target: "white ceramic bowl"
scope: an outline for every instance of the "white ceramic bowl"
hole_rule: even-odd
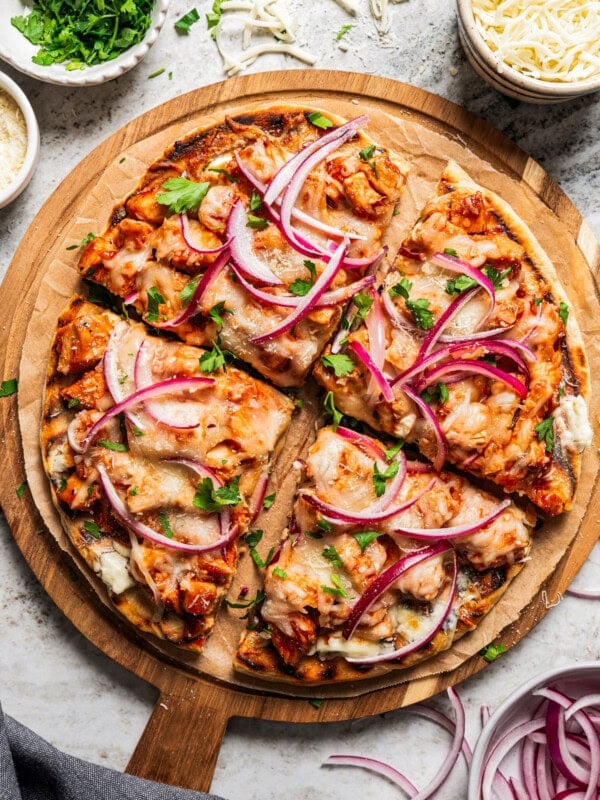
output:
[[[0,72],[0,88],[14,99],[21,110],[25,119],[27,136],[27,147],[23,164],[12,181],[4,190],[0,190],[0,208],[6,206],[22,192],[30,181],[38,161],[40,148],[40,139],[38,123],[32,107],[25,94],[15,82],[5,74]]]
[[[468,800],[480,800],[479,787],[487,754],[500,737],[511,727],[532,717],[540,703],[540,698],[532,696],[534,691],[548,685],[563,691],[575,699],[589,693],[600,693],[600,661],[593,661],[574,664],[553,669],[540,674],[525,683],[512,693],[492,715],[484,727],[475,747],[469,776],[468,793]],[[507,757],[510,766],[510,753]]]
[[[584,81],[560,82],[545,81],[533,78],[501,62],[490,49],[478,29],[473,18],[471,0],[457,0],[459,38],[468,60],[475,71],[494,88],[506,95],[521,101],[536,104],[544,104],[564,102],[600,90],[600,77]]]
[[[54,64],[47,66],[40,66],[31,61],[32,56],[36,54],[38,48],[30,43],[10,22],[11,17],[20,15],[31,6],[31,0],[1,0],[2,10],[0,14],[0,58],[9,63],[18,70],[35,78],[53,84],[73,86],[87,86],[100,84],[118,77],[133,68],[146,54],[155,41],[164,22],[170,0],[156,0],[152,14],[152,22],[143,40],[130,48],[111,61],[77,70],[69,71],[61,64]]]

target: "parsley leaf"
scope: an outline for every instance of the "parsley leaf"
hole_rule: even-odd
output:
[[[367,546],[373,541],[379,537],[383,535],[383,533],[374,531],[366,531],[364,532],[359,532],[352,534],[357,541],[361,549],[361,552],[364,552]]]
[[[261,196],[257,190],[253,188],[251,195],[249,203],[249,207],[251,211],[256,211],[262,209],[262,200]]]
[[[330,579],[334,587],[321,584],[320,588],[327,594],[342,598],[347,598],[349,596],[344,587],[340,576],[336,573],[330,573]]]
[[[222,12],[221,5],[224,0],[214,0],[212,7],[212,11],[206,14],[207,27],[211,32],[211,38],[216,39],[216,28],[220,20]]]
[[[392,461],[386,469],[381,473],[377,464],[375,461],[373,480],[376,496],[381,497],[385,492],[386,482],[394,477],[398,473],[399,467],[399,461]]]
[[[241,609],[246,608],[250,608],[259,604],[263,600],[265,595],[263,590],[259,589],[254,597],[246,601],[237,602],[233,602],[226,599],[225,600],[226,605],[232,608],[237,608]]]
[[[486,662],[490,663],[496,660],[500,655],[504,654],[507,650],[506,646],[502,643],[494,644],[493,643],[488,645],[478,652],[483,657]]]
[[[335,546],[331,545],[325,547],[322,553],[323,557],[327,560],[334,566],[339,568],[343,568],[343,563]]]
[[[202,372],[207,373],[211,373],[219,369],[227,370],[226,369],[227,360],[233,357],[230,351],[221,349],[219,340],[218,340],[213,343],[213,348],[209,351],[205,352],[199,359],[199,365]]]
[[[244,538],[250,548],[255,548],[256,546],[261,540],[263,536],[263,531],[259,529],[255,529],[250,531],[246,534]]]
[[[365,320],[367,315],[371,308],[374,301],[373,297],[369,294],[365,292],[359,292],[353,297],[353,302],[357,309],[356,319]]]
[[[2,380],[0,387],[0,398],[7,397],[12,395],[16,393],[18,388],[18,381],[15,377],[14,379]]]
[[[266,496],[263,501],[263,509],[267,510],[271,508],[276,498],[276,493],[272,493],[272,494]]]
[[[171,213],[181,214],[186,211],[196,211],[199,207],[211,186],[210,182],[195,182],[183,177],[175,177],[169,179],[162,184],[162,188],[168,191],[157,193],[156,200],[159,204],[166,205]]]
[[[565,302],[561,302],[559,306],[559,316],[566,328],[569,314],[569,307]]]
[[[324,518],[323,517],[319,517],[317,521],[317,527],[326,532],[328,532],[332,530],[333,529],[333,525]]]
[[[323,699],[309,699],[309,704],[315,708],[318,709],[322,706],[323,702],[324,702]]]
[[[333,394],[330,390],[326,395],[323,402],[324,411],[332,417],[332,426],[334,431],[336,431],[342,420],[343,414],[336,408]]]
[[[221,511],[224,506],[235,506],[242,502],[239,486],[240,475],[234,477],[231,481],[217,488],[215,486],[210,478],[205,478],[198,484],[196,492],[193,499],[194,506],[210,513],[217,513]]]
[[[396,284],[389,289],[389,294],[391,297],[402,296],[405,300],[409,300],[409,294],[412,287],[412,282],[406,278],[402,278],[399,283]]]
[[[449,399],[449,391],[447,385],[443,383],[438,383],[435,387],[431,387],[425,390],[421,393],[421,398],[430,405],[435,402],[444,403]]]
[[[281,579],[285,579],[287,577],[287,573],[283,569],[279,567],[275,567],[272,572],[273,576],[277,577]]]
[[[297,296],[305,296],[311,289],[313,284],[311,282],[301,279],[297,279],[292,282],[289,287],[289,291],[293,294]]]
[[[247,213],[247,227],[256,230],[264,230],[269,224],[268,220],[250,213]]]
[[[180,33],[188,34],[191,26],[200,20],[200,16],[196,8],[193,8],[183,16],[175,22],[174,26]]]
[[[553,452],[554,446],[554,417],[550,416],[538,424],[534,429],[540,441],[545,443],[545,450],[549,453]]]
[[[169,522],[168,518],[165,512],[160,512],[159,517],[161,527],[166,537],[170,538],[174,538],[174,534]]]
[[[96,539],[100,539],[102,535],[101,530],[98,524],[90,520],[84,520],[83,525],[84,530],[92,535]]]
[[[71,250],[78,249],[83,247],[95,239],[96,235],[91,232],[89,232],[86,237],[85,237],[77,244],[71,245],[65,248],[67,250]]]
[[[152,79],[159,76],[163,74],[166,70],[163,66],[162,68],[160,68],[148,75],[148,79]]]
[[[405,301],[406,308],[412,313],[416,325],[424,330],[428,330],[432,328],[434,323],[432,312],[428,310],[429,304],[429,300],[422,298],[420,298],[414,301],[410,300]]]
[[[305,267],[310,273],[312,282],[314,282],[316,277],[316,266],[314,262],[308,259],[304,259],[303,263]]]
[[[373,170],[376,177],[378,177],[377,165],[373,159],[374,154],[376,150],[376,146],[373,144],[364,148],[359,151],[359,157],[370,166]]]
[[[405,442],[401,438],[394,446],[384,451],[386,461],[391,461],[399,452],[403,447]]]
[[[320,357],[322,362],[327,367],[333,369],[334,373],[336,377],[341,377],[349,375],[354,371],[355,367],[354,363],[348,355],[342,354],[331,354]]]
[[[351,24],[343,24],[336,35],[336,41],[340,41],[344,35],[350,31],[354,26]]]
[[[151,322],[158,322],[159,316],[159,305],[166,303],[164,298],[156,287],[152,286],[147,291],[147,308],[146,319]]]
[[[128,449],[126,444],[120,442],[116,442],[111,440],[99,440],[98,445],[104,448],[112,451],[123,452],[127,452]]]
[[[202,276],[198,275],[193,278],[185,284],[181,291],[179,295],[184,304],[184,305],[188,305],[200,281],[201,277]]]
[[[209,315],[212,321],[220,328],[222,328],[224,324],[223,316],[226,314],[233,314],[233,311],[225,308],[225,301],[221,301],[214,305],[209,311]]]
[[[226,178],[228,182],[233,183],[239,183],[240,179],[232,174],[226,170],[222,168],[209,168],[208,171],[217,173],[221,174]]]
[[[319,111],[315,111],[307,114],[307,118],[310,123],[316,127],[323,129],[328,129],[333,127],[333,122],[319,112]]]
[[[24,495],[28,487],[28,484],[26,480],[25,480],[17,487],[15,491],[18,498],[21,500]]]
[[[461,275],[455,279],[451,279],[447,281],[446,292],[448,294],[460,293],[479,285],[474,279],[465,275]],[[482,271],[491,281],[495,291],[499,291],[502,287],[504,279],[512,272],[510,267],[503,271],[498,270],[489,264],[487,264],[483,267]],[[455,256],[455,253],[450,254]]]

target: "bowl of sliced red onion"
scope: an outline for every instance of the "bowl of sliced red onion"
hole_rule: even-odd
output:
[[[474,751],[469,780],[468,800],[596,800],[600,795],[600,660],[553,669],[530,680],[510,695],[485,724]]]

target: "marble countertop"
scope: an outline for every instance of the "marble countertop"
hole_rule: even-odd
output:
[[[367,0],[357,0],[359,15],[350,18],[334,0],[288,0],[300,19],[299,38],[317,58],[316,67],[377,74],[410,83],[456,102],[493,124],[539,162],[578,207],[600,239],[600,145],[600,93],[560,106],[526,106],[497,94],[472,72],[458,44],[454,4],[446,0],[411,0],[391,6],[391,32],[382,38],[375,29]],[[4,709],[64,751],[117,769],[124,769],[157,699],[153,689],[114,663],[87,642],[60,613],[38,585],[12,539],[6,522],[0,517],[0,609],[3,617],[0,638],[0,700]],[[405,710],[353,722],[305,726],[233,719],[226,733],[211,789],[231,800],[276,800],[284,788],[288,800],[319,796],[323,800],[358,797],[385,799],[398,796],[398,790],[382,778],[347,768],[323,768],[319,764],[328,753],[344,751],[366,754],[393,763],[419,785],[425,785],[448,747],[448,735]],[[65,176],[93,147],[138,114],[190,90],[224,78],[220,57],[206,31],[204,13],[209,10],[208,0],[197,2],[201,20],[186,36],[177,35],[172,24],[195,4],[190,0],[172,0],[165,26],[149,55],[137,68],[118,79],[94,88],[62,88],[32,80],[4,65],[0,67],[22,87],[31,100],[40,123],[42,152],[39,166],[24,196],[0,212],[0,278],[4,275],[16,247],[39,208]],[[469,740],[474,744],[479,728],[479,708],[483,702],[494,708],[521,682],[547,667],[600,658],[600,603],[567,597],[548,599],[556,607],[519,645],[458,688],[466,709]],[[443,800],[466,797],[466,770],[461,762],[436,797]],[[307,67],[286,57],[277,55],[261,57],[247,72]],[[600,553],[593,554],[578,582],[596,583]],[[344,38],[346,52],[336,42],[336,34],[345,22],[354,25]],[[260,788],[253,794],[242,774],[260,775]],[[445,696],[432,701],[438,708],[449,709]],[[148,77],[162,67],[167,71],[155,78]]]

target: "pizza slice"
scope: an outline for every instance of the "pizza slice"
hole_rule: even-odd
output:
[[[436,473],[430,465],[408,459],[397,445],[388,449],[382,442],[347,429],[321,428],[307,458],[305,473],[287,535],[265,571],[263,602],[257,607],[234,658],[236,669],[268,679],[308,682],[330,682],[368,677],[380,670],[411,666],[451,646],[454,640],[477,627],[527,560],[534,517],[518,508],[510,499],[499,500],[451,472]]]
[[[266,486],[273,457],[290,423],[293,403],[278,391],[232,366],[204,375],[198,363],[204,352],[180,342],[149,334],[143,325],[130,322],[75,295],[59,319],[50,358],[41,432],[43,460],[63,525],[76,550],[106,586],[113,605],[139,629],[191,650],[200,650],[212,628],[220,600],[226,594],[236,568],[238,536],[245,531]]]
[[[588,366],[578,325],[552,264],[527,227],[499,196],[473,182],[457,164],[450,163],[441,177],[437,189],[402,246],[392,269],[383,276],[379,292],[372,291],[368,308],[353,308],[350,320],[315,369],[317,378],[331,394],[338,409],[378,429],[413,442],[440,469],[447,460],[472,474],[489,479],[506,490],[526,496],[551,516],[571,508],[581,468],[581,452],[592,440],[587,408],[589,388]]]
[[[101,284],[136,308],[148,325],[172,331],[187,343],[231,351],[278,386],[301,386],[312,364],[338,325],[345,302],[374,282],[367,273],[386,253],[383,242],[409,168],[404,160],[367,139],[360,129],[368,123],[366,116],[345,122],[317,110],[282,108],[239,115],[175,143],[148,171],[134,192],[114,210],[107,230],[87,244],[78,264],[83,277]]]

